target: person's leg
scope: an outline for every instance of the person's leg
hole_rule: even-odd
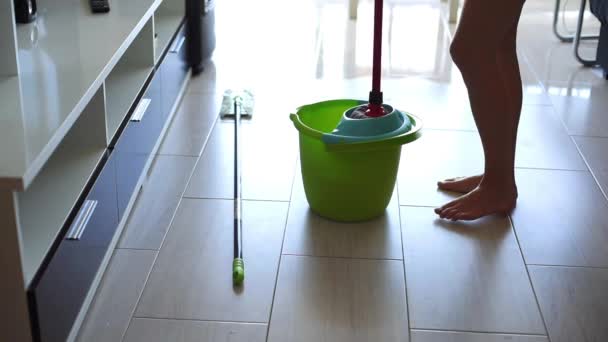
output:
[[[518,21],[512,25],[512,26],[497,52],[497,61],[500,72],[500,78],[504,84],[505,92],[509,97],[508,104],[513,106],[508,110],[516,117],[516,124],[513,133],[513,141],[515,144],[517,133],[517,128],[522,105],[522,84],[516,49],[516,42]],[[444,180],[438,182],[438,188],[442,190],[463,193],[467,193],[475,189],[480,183],[484,174],[480,175],[457,177]]]
[[[506,213],[514,207],[517,196],[514,175],[515,142],[521,104],[521,86],[515,48],[515,35],[517,24],[523,5],[523,0],[488,1],[484,0],[466,0],[460,22],[451,47],[452,57],[460,70],[468,90],[472,110],[484,148],[485,166],[483,178],[466,179],[469,183],[479,180],[479,185],[469,193],[435,210],[441,217],[449,219],[474,219],[494,213]]]

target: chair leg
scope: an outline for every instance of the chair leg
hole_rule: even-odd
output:
[[[449,17],[448,19],[449,23],[456,23],[458,18],[458,14],[459,0],[448,0],[449,8]]]
[[[556,37],[563,42],[573,42],[575,35],[562,35],[559,31],[558,26],[561,0],[556,0],[553,21],[553,31]],[[581,35],[579,39],[584,40],[590,40],[597,39],[600,37],[597,35]]]
[[[582,64],[587,67],[595,66],[597,63],[596,59],[590,60],[583,58],[580,54],[580,42],[582,38],[582,29],[585,11],[586,9],[587,0],[581,0],[581,6],[579,11],[579,15],[575,34],[573,48],[574,46],[574,54],[576,59]]]
[[[359,1],[357,0],[349,0],[349,17],[351,20],[355,20],[357,19],[358,11],[358,7]]]

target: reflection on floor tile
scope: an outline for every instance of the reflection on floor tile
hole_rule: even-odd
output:
[[[225,200],[183,199],[160,252],[143,294],[135,317],[144,317],[247,322],[268,322],[287,211],[287,204],[275,202],[244,202],[243,233],[246,275],[244,289],[233,289],[231,268],[233,257],[233,202]]]
[[[605,323],[605,318],[608,314],[608,294],[606,290],[608,286],[608,269],[549,267],[541,267],[531,266],[530,273],[547,326],[551,342],[588,341],[608,341],[608,328]]]
[[[453,177],[474,175],[483,173],[483,152],[478,134],[474,132],[446,131],[425,130],[421,139],[403,147],[398,179],[400,205],[429,206],[439,206],[459,195],[441,191],[437,189],[437,181]]]
[[[432,209],[403,207],[401,212],[405,265],[409,305],[410,323],[413,329],[427,329],[535,334],[544,334],[545,330],[542,321],[519,249],[508,219],[491,217],[469,223],[453,223],[437,219]]]
[[[569,134],[576,135],[608,137],[608,115],[606,115],[606,108],[608,108],[608,80],[598,85],[578,84],[572,84],[552,82],[547,85],[547,91],[549,96],[556,111],[564,123],[567,129]]]
[[[608,154],[605,152],[608,151],[608,138],[598,138],[576,137],[574,139],[581,151],[593,174],[597,180],[600,186],[603,190],[604,194],[608,194]]]
[[[601,79],[590,69],[584,68],[575,58],[572,51],[573,47],[571,43],[561,43],[553,33],[552,28],[553,13],[555,6],[555,1],[549,0],[538,0],[535,5],[528,1],[524,7],[524,12],[519,24],[518,37],[519,44],[535,72],[543,83],[550,81],[575,82],[595,82]],[[561,11],[557,29],[564,34],[572,34],[576,24],[580,2],[562,2],[562,5],[568,5],[568,11]],[[599,21],[587,10],[584,28],[584,34],[598,34]],[[587,58],[592,58],[597,48],[597,41],[586,41],[581,44],[581,54]]]
[[[219,101],[216,94],[205,94],[189,93],[184,96],[181,105],[176,113],[159,149],[159,154],[168,155],[199,156],[216,119],[219,111]]]
[[[384,216],[375,220],[359,223],[338,223],[324,219],[311,211],[307,202],[300,173],[296,177],[290,206],[283,252],[287,254],[342,257],[392,259],[402,259],[402,249],[400,239],[399,209],[396,192]]]
[[[188,180],[195,166],[196,158],[191,157],[158,155],[151,167],[150,175],[143,187],[131,212],[119,244],[119,248],[149,249],[158,250],[168,229]]]
[[[203,71],[197,75],[193,75],[188,86],[187,91],[189,93],[215,93],[219,91],[223,91],[221,85],[217,81],[217,69],[215,63],[212,61],[204,61],[203,64]]]
[[[403,342],[408,341],[408,323],[406,313],[406,303],[402,262],[392,260],[383,260],[339,259],[292,256],[282,256],[280,270],[270,326],[268,342],[304,342],[312,341],[357,342],[377,341],[382,342],[396,341]]]
[[[125,342],[218,342],[222,341],[237,342],[265,342],[267,324],[231,323],[177,320],[147,319],[135,318],[131,323],[124,339]]]
[[[524,257],[528,264],[583,266],[599,266],[608,267],[608,250],[604,247],[608,245],[608,204],[595,181],[589,172],[571,171],[531,170],[518,169],[516,173],[519,195],[518,204],[512,215],[513,223],[519,239]]]
[[[116,250],[105,273],[94,300],[90,307],[85,320],[79,332],[78,341],[87,342],[91,341],[102,342],[113,342],[121,340],[129,324],[130,319],[134,311],[157,253],[156,251],[131,250]]]
[[[450,332],[440,331],[434,331],[412,330],[411,335],[412,342],[549,342],[546,336],[519,335],[492,334],[482,333]]]

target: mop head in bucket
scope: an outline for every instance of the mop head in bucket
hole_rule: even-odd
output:
[[[386,104],[383,105],[383,109],[386,114],[379,117],[371,117],[367,115],[368,111],[368,105],[364,103],[344,111],[340,121],[335,129],[329,134],[324,134],[323,141],[328,144],[332,144],[354,142],[362,142],[385,139],[405,133],[412,129],[412,123],[409,117],[403,113]]]

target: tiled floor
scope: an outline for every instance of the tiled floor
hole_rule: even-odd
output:
[[[383,86],[387,102],[421,116],[425,123],[424,137],[403,149],[396,190],[384,216],[366,223],[346,224],[320,218],[308,209],[299,169],[297,134],[286,115],[300,105],[328,98],[365,97],[369,88],[372,1],[361,1],[357,22],[347,20],[347,0],[250,1],[226,0],[217,2],[218,49],[202,75],[193,79],[163,143],[79,335],[79,341],[272,342],[308,341],[519,342],[608,341],[605,319],[608,315],[608,153],[608,84],[597,70],[581,68],[572,56],[570,44],[560,44],[551,32],[553,0],[527,1],[520,27],[519,53],[525,92],[516,163],[520,196],[517,208],[509,218],[490,217],[469,223],[451,223],[437,219],[431,209],[455,196],[435,190],[437,179],[479,173],[483,167],[482,151],[462,79],[447,53],[454,26],[446,27],[440,0],[385,0],[386,36]],[[245,287],[238,289],[231,287],[232,231],[232,123],[216,119],[222,92],[226,87],[251,87],[256,95],[256,113],[243,126]],[[573,28],[574,10],[566,11],[568,30]],[[597,23],[589,16],[587,30],[597,29]],[[567,8],[574,9],[579,3],[570,1]],[[585,54],[594,49],[585,45]]]

